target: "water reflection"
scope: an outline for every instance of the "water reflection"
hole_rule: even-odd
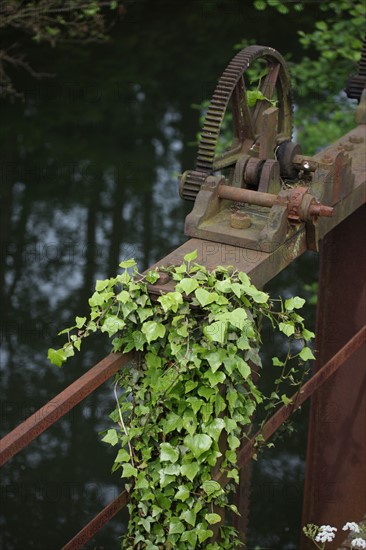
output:
[[[86,348],[62,370],[50,366],[46,358],[47,348],[58,343],[56,332],[72,323],[75,314],[83,315],[96,279],[113,275],[121,259],[135,256],[141,270],[158,260],[184,240],[183,221],[188,208],[178,197],[175,173],[194,166],[195,149],[188,146],[198,130],[197,113],[190,106],[210,96],[218,76],[233,55],[232,44],[255,34],[258,42],[268,43],[285,52],[295,43],[296,27],[272,36],[268,29],[285,27],[280,14],[271,14],[271,20],[253,10],[243,11],[241,3],[204,2],[198,7],[190,1],[177,5],[179,25],[172,27],[170,4],[139,2],[129,13],[127,21],[120,24],[111,45],[48,51],[34,47],[30,52],[37,66],[51,66],[58,78],[44,83],[24,79],[25,104],[2,105],[2,156],[1,171],[2,195],[0,289],[2,302],[0,366],[1,378],[1,436],[8,432],[106,354],[109,349],[107,339],[93,337]],[[121,480],[110,474],[115,452],[100,441],[99,432],[109,426],[108,412],[113,408],[113,392],[110,380],[4,467],[1,486],[0,547],[9,550],[31,549],[46,550],[59,548],[121,490]],[[279,472],[278,462],[285,464],[288,477],[277,480],[283,485],[303,476],[303,460],[297,456],[300,436],[291,447],[286,443],[277,458],[263,458],[254,474],[253,511],[251,520],[253,545],[264,540],[274,548],[296,548],[301,498],[289,507],[293,514],[291,532],[281,539],[290,516],[284,502],[277,524],[266,517],[267,528],[263,529],[263,500],[262,487]],[[109,523],[86,548],[117,548],[125,515]],[[303,274],[308,264],[295,265],[273,284],[302,295],[302,281],[312,282],[312,273]],[[301,25],[311,22],[311,16],[304,13]],[[254,27],[260,17],[262,26]]]

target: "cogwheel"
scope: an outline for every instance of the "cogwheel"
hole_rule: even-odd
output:
[[[180,191],[182,198],[194,201],[205,178],[216,171],[228,168],[234,169],[236,163],[241,155],[250,153],[251,156],[256,156],[255,147],[259,142],[262,131],[262,113],[271,106],[271,101],[275,100],[278,111],[278,119],[276,145],[291,139],[292,125],[292,109],[290,83],[290,78],[284,60],[280,54],[272,48],[263,46],[251,46],[239,52],[228,65],[217,84],[207,111],[199,143],[195,170],[186,172],[181,182]],[[248,105],[247,92],[247,85],[245,79],[248,68],[259,59],[264,60],[267,68],[264,75],[260,79],[258,90],[265,99],[256,101],[253,106]],[[224,116],[231,101],[234,140],[231,146],[221,155],[217,155],[217,147]]]

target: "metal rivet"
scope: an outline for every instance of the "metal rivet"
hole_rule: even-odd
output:
[[[231,213],[230,220],[230,224],[232,228],[241,229],[245,229],[250,227],[252,223],[250,217],[250,216],[243,212],[238,211]]]
[[[364,142],[364,138],[361,136],[354,135],[350,135],[349,138],[349,142],[357,144],[362,143]]]

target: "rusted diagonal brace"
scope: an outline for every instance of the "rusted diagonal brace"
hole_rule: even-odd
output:
[[[109,504],[96,516],[72,539],[61,550],[76,550],[80,548],[90,540],[93,536],[96,533],[118,513],[127,503],[129,499],[129,494],[124,490],[120,495]]]
[[[116,353],[110,354],[70,385],[53,399],[37,411],[3,438],[0,442],[0,467],[26,446],[34,439],[43,432],[91,393],[121,368],[125,366],[134,356],[133,352],[128,354]]]
[[[317,372],[309,381],[305,383],[301,391],[293,396],[293,404],[281,407],[265,424],[260,432],[250,439],[238,454],[238,462],[240,469],[251,459],[255,444],[256,437],[261,433],[266,441],[291,415],[296,410],[333,374],[341,367],[344,363],[366,340],[366,325]],[[92,520],[70,541],[61,550],[78,550],[101,528],[119,511],[127,504],[129,497],[127,492],[125,490]],[[218,481],[224,481],[225,474],[220,472],[215,478]]]

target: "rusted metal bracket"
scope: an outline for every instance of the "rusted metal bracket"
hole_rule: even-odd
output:
[[[364,170],[365,141],[365,119],[360,120],[360,112],[366,111],[366,94],[362,95],[356,118],[360,126],[318,155],[311,157],[301,154],[301,146],[291,141],[291,113],[288,109],[289,101],[289,78],[282,58],[276,51],[257,46],[241,51],[241,58],[246,60],[244,72],[249,65],[259,59],[267,61],[268,73],[263,88],[268,98],[250,108],[247,104],[244,78],[237,75],[243,68],[236,56],[220,79],[207,114],[198,151],[196,170],[183,173],[180,186],[181,196],[188,200],[195,200],[194,206],[185,223],[185,232],[188,236],[242,248],[267,252],[272,252],[299,233],[306,231],[306,249],[318,250],[318,241],[325,226],[332,227],[331,218],[334,208],[355,191],[357,195],[360,191],[355,177],[359,170]],[[233,107],[234,142],[226,153],[216,156],[219,130],[230,99]],[[273,92],[276,91],[279,107],[270,106]],[[286,125],[282,122],[286,110]],[[361,203],[356,198],[355,206]]]

